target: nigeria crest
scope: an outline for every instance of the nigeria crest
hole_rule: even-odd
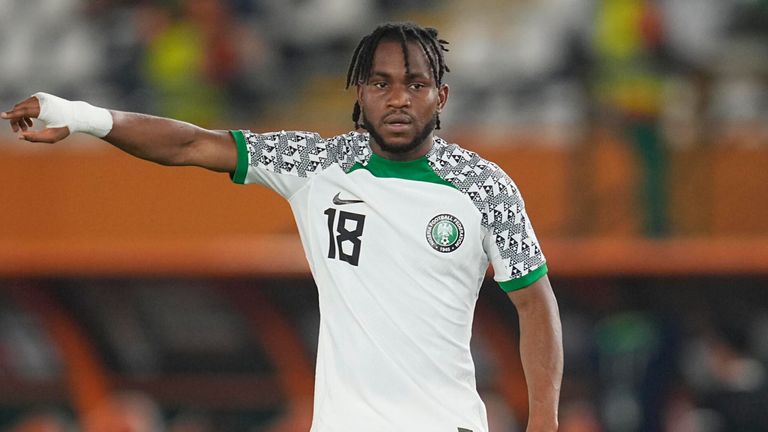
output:
[[[431,219],[426,228],[426,237],[428,242],[432,248],[440,252],[445,253],[451,252],[455,250],[462,244],[464,237],[464,228],[459,219],[452,215],[448,214],[441,214]]]

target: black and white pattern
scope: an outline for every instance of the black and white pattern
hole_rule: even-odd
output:
[[[435,138],[434,145],[427,157],[432,168],[439,176],[452,184],[462,193],[467,194],[482,215],[482,225],[491,231],[502,258],[506,261],[512,279],[521,277],[542,265],[544,260],[540,247],[524,209],[524,202],[515,184],[497,165],[482,158],[475,153],[461,148],[455,144],[449,144],[439,138]]]
[[[356,162],[365,163],[371,155],[368,135],[352,132],[325,140],[314,132],[286,131],[262,134],[243,131],[249,155],[249,165],[261,168],[274,173],[293,175],[298,177],[307,178],[322,171],[335,163],[340,165],[344,171],[348,171]]]

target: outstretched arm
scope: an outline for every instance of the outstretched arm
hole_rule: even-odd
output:
[[[233,137],[226,131],[208,130],[182,121],[136,113],[109,111],[80,102],[74,102],[44,94],[38,94],[15,105],[11,110],[2,113],[0,117],[9,120],[13,131],[19,133],[19,139],[35,142],[55,143],[67,137],[70,133],[81,131],[101,138],[128,153],[140,158],[165,165],[181,165],[198,166],[220,172],[232,172],[236,170],[237,155]],[[43,121],[49,126],[41,131],[31,131],[35,117]]]
[[[198,166],[220,172],[234,172],[237,164],[237,152],[233,137],[226,131],[205,129],[185,122],[137,113],[111,111],[114,122],[113,130],[103,139],[119,148],[137,157],[166,165]]]
[[[515,305],[519,315],[520,333],[520,353],[528,388],[529,400],[529,409],[528,432],[556,431],[558,426],[558,407],[563,368],[562,332],[557,303],[546,275],[527,287],[508,294]]]

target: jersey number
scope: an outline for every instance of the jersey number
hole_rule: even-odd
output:
[[[324,213],[327,217],[327,222],[329,237],[329,247],[328,258],[335,259],[338,250],[338,258],[354,266],[358,266],[361,245],[361,241],[360,237],[363,231],[365,215],[343,211],[338,211],[338,221],[336,222],[337,209],[329,208]],[[351,231],[347,225],[348,221],[354,223],[354,227]],[[351,245],[351,251],[347,252],[350,246],[346,246],[347,244]]]

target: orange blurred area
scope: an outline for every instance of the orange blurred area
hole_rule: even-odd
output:
[[[256,275],[305,274],[308,270],[302,256],[290,207],[279,195],[263,187],[234,185],[226,174],[211,173],[197,168],[168,168],[138,160],[91,139],[75,137],[54,148],[33,143],[34,152],[0,142],[0,201],[5,209],[0,216],[0,273],[10,276],[89,273],[112,274],[185,274]],[[668,183],[671,232],[667,237],[647,240],[641,231],[642,209],[636,195],[638,177],[629,147],[606,133],[597,134],[594,142],[579,148],[562,148],[538,143],[500,142],[499,138],[478,139],[477,134],[455,134],[451,137],[498,164],[513,178],[523,193],[529,214],[551,260],[564,257],[560,268],[567,273],[586,268],[658,273],[671,258],[670,268],[735,271],[764,271],[768,266],[765,249],[768,241],[768,195],[768,150],[763,148],[725,147],[671,151]],[[591,254],[575,253],[580,249],[595,251]],[[664,257],[656,266],[652,257]]]

